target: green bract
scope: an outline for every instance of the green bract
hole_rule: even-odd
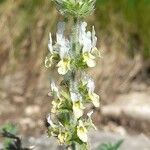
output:
[[[53,0],[56,5],[56,6],[58,10],[62,15],[69,16],[73,16],[78,18],[79,17],[84,17],[90,15],[94,10],[96,0]]]

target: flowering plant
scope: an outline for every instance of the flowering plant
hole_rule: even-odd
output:
[[[47,116],[48,128],[48,135],[51,136],[57,137],[60,143],[60,144],[67,145],[68,149],[77,150],[75,149],[88,150],[88,140],[87,131],[89,127],[93,127],[96,129],[92,121],[91,116],[93,112],[92,110],[85,115],[84,111],[88,103],[93,103],[94,107],[99,107],[99,96],[95,92],[95,87],[93,79],[86,74],[85,70],[89,67],[96,67],[96,58],[101,55],[96,47],[97,39],[94,27],[93,25],[91,32],[86,30],[87,24],[88,23],[80,21],[81,17],[83,17],[89,14],[94,10],[95,0],[53,0],[57,8],[62,15],[68,16],[72,16],[74,21],[73,26],[72,34],[70,38],[66,38],[64,34],[65,30],[65,22],[59,22],[57,28],[56,38],[56,42],[53,42],[52,37],[50,32],[49,37],[49,41],[48,45],[49,53],[45,59],[45,65],[48,69],[52,66],[58,67],[57,68],[58,73],[64,77],[62,81],[58,87],[55,81],[51,81],[51,96],[53,97],[51,113]]]

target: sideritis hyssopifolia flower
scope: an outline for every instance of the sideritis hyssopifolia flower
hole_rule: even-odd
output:
[[[45,66],[48,68],[54,66],[57,68],[57,72],[64,78],[59,85],[55,81],[51,81],[51,96],[53,96],[51,113],[47,116],[48,130],[48,135],[51,136],[57,137],[60,143],[61,144],[66,146],[66,148],[74,150],[88,150],[88,135],[87,137],[88,128],[91,127],[96,128],[93,123],[91,118],[93,111],[91,111],[86,114],[85,111],[87,104],[91,103],[95,107],[99,107],[99,96],[95,92],[95,87],[93,79],[87,75],[85,71],[89,67],[96,67],[96,58],[100,56],[98,49],[96,47],[97,39],[95,31],[94,26],[93,26],[91,31],[87,31],[87,23],[80,20],[82,16],[82,18],[90,14],[94,11],[95,0],[53,0],[59,12],[63,15],[72,17],[73,21],[72,34],[66,38],[65,33],[65,26],[66,26],[64,22],[59,22],[57,27],[56,40],[52,40],[52,36],[50,32],[49,36],[49,40],[48,47],[49,52],[45,60]]]

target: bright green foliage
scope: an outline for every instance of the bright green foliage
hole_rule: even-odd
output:
[[[111,144],[113,143],[105,143],[100,145],[97,149],[98,150],[119,150],[119,149],[123,142],[123,140],[121,140],[117,141],[118,142]]]
[[[84,17],[91,14],[93,12],[96,0],[53,0],[55,3],[58,10],[62,15],[69,16],[80,17]]]
[[[7,123],[1,126],[0,127],[0,132],[2,132],[2,130],[5,130],[9,132],[9,133],[16,134],[16,126],[14,124],[10,123]]]
[[[14,124],[10,123],[7,123],[3,125],[0,127],[0,134],[4,139],[3,145],[3,149],[1,150],[31,150],[30,148],[26,148],[22,146],[22,143],[21,138],[16,135],[16,126]]]
[[[99,20],[100,24],[102,30],[104,30],[106,35],[106,30],[111,36],[115,36],[115,31],[120,34],[120,39],[124,41],[124,45],[121,45],[121,47],[126,47],[127,44],[128,48],[125,49],[128,50],[130,56],[133,56],[138,53],[141,53],[143,57],[148,58],[150,57],[150,41],[149,43],[150,35],[150,27],[149,29],[150,21],[150,0],[98,0],[97,3],[97,11],[96,16],[97,14],[97,20]],[[142,48],[141,50],[141,46],[143,46]]]
[[[16,131],[16,126],[14,124],[10,123],[7,123],[1,126],[0,127],[0,134],[4,134],[2,133],[5,132],[5,131],[11,134],[16,134],[17,130]],[[7,148],[9,148],[13,141],[13,139],[7,138],[5,138],[3,146],[4,146],[4,150],[10,150]]]

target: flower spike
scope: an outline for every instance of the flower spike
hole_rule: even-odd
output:
[[[99,100],[99,96],[95,92],[95,85],[93,79],[89,77],[85,71],[87,68],[96,66],[96,59],[99,55],[99,51],[96,47],[97,43],[97,39],[95,30],[94,25],[90,31],[87,30],[87,22],[81,22],[81,18],[91,14],[94,10],[96,0],[53,0],[59,12],[66,17],[71,16],[73,19],[73,24],[71,36],[65,37],[65,28],[66,26],[64,22],[59,22],[57,26],[56,38],[55,43],[52,37],[51,33],[49,33],[48,54],[45,59],[45,65],[48,69],[53,66],[57,68],[58,75],[61,75],[60,83],[58,87],[53,80],[51,83],[51,90],[52,102],[51,115],[53,116],[52,120],[49,114],[47,118],[47,123],[49,124],[48,131],[48,135],[56,137],[61,145],[65,145],[71,150],[81,149],[88,150],[88,136],[87,134],[89,127],[93,127],[96,129],[92,121],[91,114],[92,116],[93,110],[86,114],[86,106],[92,103],[96,107],[100,106]],[[57,83],[60,81],[58,79]]]

